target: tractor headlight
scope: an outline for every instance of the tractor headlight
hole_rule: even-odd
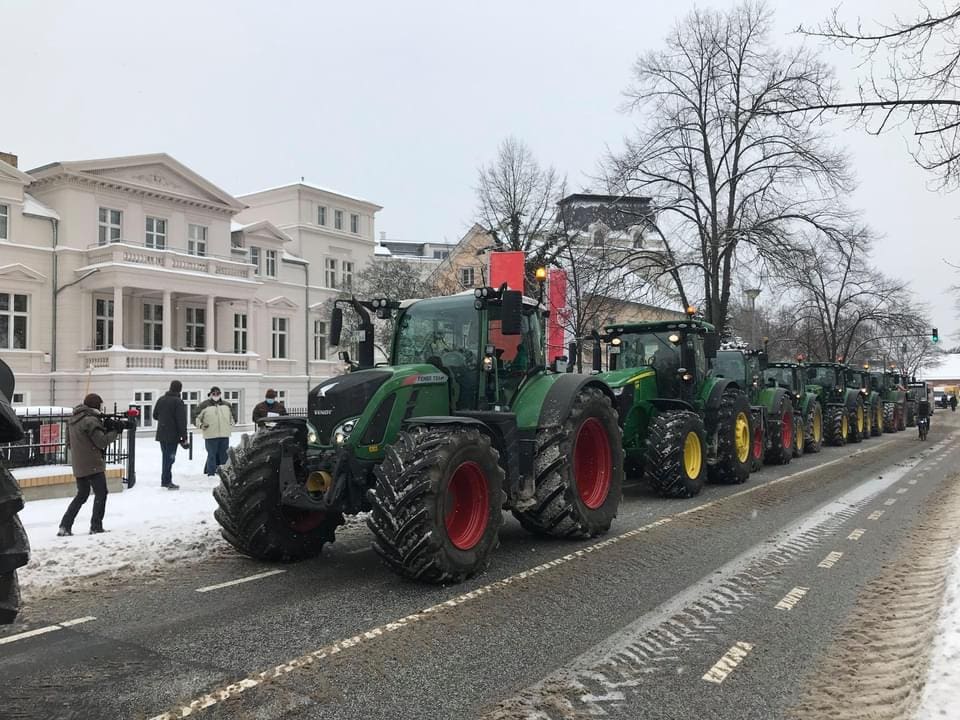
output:
[[[319,445],[319,436],[315,428],[308,422],[307,425],[307,434],[306,436],[307,444],[312,445]]]
[[[349,437],[356,425],[358,418],[352,418],[343,422],[335,429],[333,435],[335,445],[343,445]]]

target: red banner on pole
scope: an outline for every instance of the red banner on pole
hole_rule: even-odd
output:
[[[560,269],[553,268],[549,272],[548,302],[549,316],[547,326],[547,363],[551,362],[557,357],[566,355],[564,324],[567,317],[566,301],[567,279],[565,272]]]
[[[521,251],[507,251],[503,252],[492,252],[489,256],[489,268],[490,286],[497,289],[506,281],[508,289],[524,291],[524,283],[525,254]]]

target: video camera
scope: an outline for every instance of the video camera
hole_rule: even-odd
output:
[[[134,429],[138,426],[140,413],[138,409],[133,407],[122,413],[105,413],[100,415],[105,428],[109,432],[119,432]]]

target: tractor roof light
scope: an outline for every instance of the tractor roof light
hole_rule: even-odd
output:
[[[686,314],[691,318],[697,313],[697,309],[692,305],[688,305],[685,310]]]
[[[547,277],[547,272],[545,267],[541,266],[536,268],[535,273],[535,278],[537,282],[542,283],[546,281]]]

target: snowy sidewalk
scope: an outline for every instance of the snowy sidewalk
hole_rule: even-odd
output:
[[[940,614],[935,641],[931,652],[926,684],[924,688],[920,707],[915,720],[943,720],[960,716],[958,709],[960,705],[960,547],[953,557],[947,578],[943,604]]]

